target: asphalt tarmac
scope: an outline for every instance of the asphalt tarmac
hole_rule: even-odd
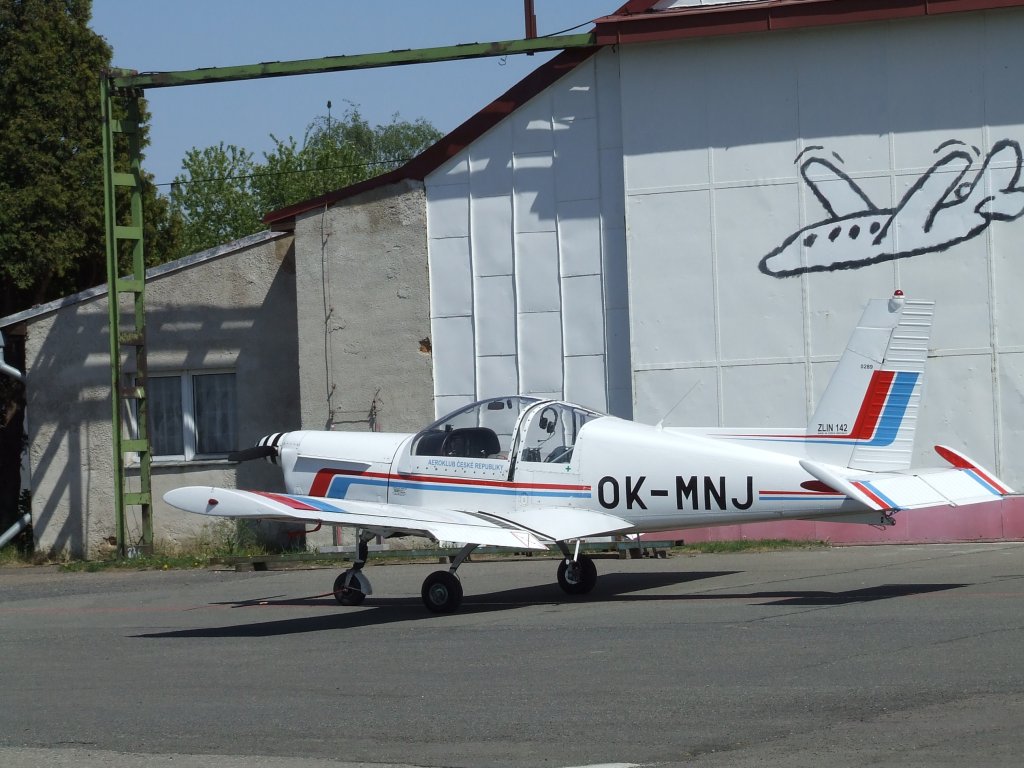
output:
[[[469,562],[459,570],[467,595],[460,614],[434,617],[419,602],[420,581],[438,565],[386,565],[367,568],[375,592],[361,608],[341,608],[329,593],[336,569],[236,573],[212,571],[62,573],[52,568],[0,569],[0,767],[193,768],[391,766],[574,766],[602,764],[719,767],[1019,766],[1024,748],[1024,543],[962,545],[872,547],[598,562],[599,585],[587,598],[567,598],[554,583],[555,560]]]

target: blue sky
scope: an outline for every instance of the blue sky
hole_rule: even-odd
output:
[[[93,27],[113,48],[113,65],[143,71],[178,70],[513,39],[525,36],[522,0],[392,0],[386,3],[349,0],[174,0],[93,0]],[[188,148],[231,143],[254,152],[258,159],[273,146],[269,135],[302,139],[307,125],[332,102],[332,115],[340,115],[351,101],[371,124],[388,122],[395,113],[408,120],[424,117],[442,131],[448,132],[554,54],[538,54],[346,72],[150,90],[146,93],[151,108],[151,142],[144,165],[159,184],[168,184],[178,172]],[[552,34],[583,23],[574,33],[588,30],[590,20],[619,8],[622,0],[535,0],[539,35]]]

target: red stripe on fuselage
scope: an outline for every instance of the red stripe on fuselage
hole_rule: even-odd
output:
[[[399,473],[381,473],[327,468],[318,471],[311,488],[309,496],[326,497],[332,479],[339,475],[380,479],[456,485],[468,485],[533,490],[591,491],[590,485],[579,485],[544,483],[525,483],[433,475],[426,475]]]

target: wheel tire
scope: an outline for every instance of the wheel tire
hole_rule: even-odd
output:
[[[571,595],[580,595],[589,593],[596,586],[597,576],[597,570],[593,560],[586,556],[580,556],[576,562],[572,564],[563,559],[558,566],[557,577],[558,582],[563,591]]]
[[[428,576],[423,583],[421,595],[424,604],[428,610],[434,613],[451,613],[456,611],[462,603],[463,591],[460,580],[453,574],[447,571],[436,571]]]
[[[344,606],[357,606],[363,603],[366,596],[364,592],[354,586],[359,582],[353,579],[353,586],[346,587],[345,584],[350,571],[346,570],[339,575],[334,583],[333,593],[338,603]]]

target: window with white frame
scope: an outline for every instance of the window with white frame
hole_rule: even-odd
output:
[[[220,457],[236,449],[236,403],[235,374],[230,372],[204,372],[172,374],[150,374],[148,381],[148,421],[153,457],[159,460],[186,460]]]

